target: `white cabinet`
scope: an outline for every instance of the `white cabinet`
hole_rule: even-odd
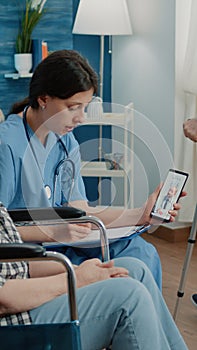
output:
[[[133,132],[133,103],[128,106],[120,113],[103,113],[99,117],[95,117],[91,119],[87,119],[85,123],[81,127],[89,125],[99,125],[99,139],[97,142],[98,147],[97,152],[99,161],[84,161],[82,160],[81,175],[85,177],[99,177],[99,186],[98,190],[100,195],[99,198],[99,205],[102,205],[102,181],[107,178],[110,178],[111,190],[111,196],[110,205],[129,207],[133,207]],[[120,169],[113,170],[108,170],[103,155],[103,145],[104,141],[103,134],[103,128],[110,125],[112,127],[111,132],[112,138],[110,139],[111,147],[111,154],[118,153],[123,155],[121,164],[120,165]],[[87,144],[87,148],[92,146]]]

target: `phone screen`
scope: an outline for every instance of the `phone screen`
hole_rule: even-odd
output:
[[[160,219],[164,221],[169,221],[170,217],[169,210],[173,209],[173,204],[177,202],[180,196],[188,177],[188,174],[184,172],[178,170],[170,169],[158,197],[154,206],[152,210],[151,215],[156,218]]]

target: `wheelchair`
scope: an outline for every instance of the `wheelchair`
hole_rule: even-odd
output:
[[[1,350],[12,350],[10,349],[25,350],[82,350],[80,336],[80,324],[78,317],[76,298],[76,291],[75,272],[69,259],[63,254],[53,251],[48,250],[42,245],[30,243],[2,243],[0,246],[0,261],[5,262],[49,260],[53,260],[58,261],[64,265],[67,273],[68,289],[68,296],[70,316],[70,321],[66,323],[28,325],[0,326],[0,333]],[[56,220],[60,218],[65,222],[76,224],[89,222],[97,226],[100,232],[100,242],[103,262],[109,260],[109,245],[105,227],[102,222],[98,218],[91,216],[86,216],[85,212],[75,208],[51,208],[17,209],[8,211],[14,223],[20,223],[27,224],[31,222],[35,223],[45,220],[49,221]]]

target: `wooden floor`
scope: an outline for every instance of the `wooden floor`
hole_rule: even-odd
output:
[[[173,314],[177,298],[177,292],[179,289],[180,278],[182,273],[182,270],[188,244],[187,242],[182,242],[172,243],[156,237],[150,234],[144,234],[143,238],[152,243],[157,249],[161,259],[163,274],[163,295],[172,314]],[[184,289],[184,297],[179,298],[179,311],[177,315],[176,322],[179,329],[187,345],[189,350],[197,350],[197,308],[192,304],[190,299],[192,294],[197,292],[197,241],[194,246],[192,256],[190,262]]]

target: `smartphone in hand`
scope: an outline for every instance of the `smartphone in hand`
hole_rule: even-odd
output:
[[[172,209],[173,209],[173,204],[177,202],[178,202],[179,199],[182,191],[188,178],[189,174],[178,170],[173,169],[169,169],[168,173],[160,192],[158,196],[155,204],[151,212],[151,216],[153,217],[161,220],[167,222],[170,220],[170,214],[167,212]]]

